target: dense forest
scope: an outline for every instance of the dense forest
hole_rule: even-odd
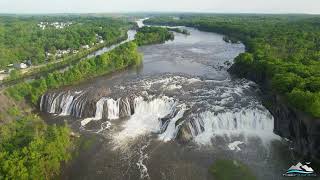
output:
[[[146,26],[139,29],[138,29],[137,33],[135,37],[135,41],[139,46],[143,45],[147,45],[154,44],[163,43],[168,40],[173,40],[174,38],[174,37],[173,33],[168,30],[167,28],[157,27],[148,27]]]
[[[180,17],[172,16],[152,18],[144,22],[148,24],[167,25],[183,25],[197,28],[204,31],[218,32],[227,36],[235,42],[238,40],[242,41],[246,46],[246,53],[241,54],[235,59],[235,63],[230,70],[240,76],[249,78],[259,83],[266,83],[269,88],[274,92],[282,95],[282,97],[294,107],[315,117],[320,117],[320,17],[308,15],[185,15]]]
[[[71,152],[72,144],[69,136],[70,130],[65,126],[47,126],[39,117],[32,115],[24,116],[17,111],[17,120],[4,124],[0,126],[0,179],[50,179],[59,173],[61,162],[67,162],[71,157]]]
[[[46,17],[40,16],[29,17],[1,16],[0,19],[0,69],[12,63],[23,62],[29,59],[34,65],[48,61],[52,61],[59,57],[53,55],[60,51],[67,51],[71,54],[74,50],[78,51],[89,46],[90,47],[100,43],[113,43],[126,33],[128,28],[132,26],[132,24],[123,19],[118,18],[118,19],[106,17],[90,17],[72,16],[62,17],[50,16]]]

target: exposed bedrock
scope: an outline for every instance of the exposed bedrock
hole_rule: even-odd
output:
[[[294,150],[308,159],[312,158],[320,162],[320,119],[312,117],[290,106],[280,95],[276,94],[271,90],[271,86],[270,79],[265,74],[252,72],[243,73],[239,67],[237,67],[235,63],[229,70],[232,74],[239,75],[246,78],[251,80],[259,84],[262,92],[262,98],[266,107],[274,117],[274,132],[280,136],[291,140],[293,144]]]

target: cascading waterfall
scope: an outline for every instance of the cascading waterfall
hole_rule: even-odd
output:
[[[110,98],[108,99],[107,100],[108,115],[108,119],[118,119],[119,117],[119,111],[120,111],[119,107],[120,103],[120,99],[116,100],[114,100]]]
[[[260,107],[254,108],[255,107],[238,110],[226,109],[220,112],[204,111],[200,113],[193,113],[185,116],[185,111],[190,108],[183,103],[179,103],[173,98],[165,96],[151,96],[147,94],[143,96],[130,95],[114,99],[110,97],[104,97],[96,100],[85,92],[68,92],[52,93],[45,94],[41,97],[40,108],[42,111],[61,115],[61,116],[70,115],[76,117],[85,117],[81,122],[81,126],[84,127],[91,121],[99,120],[103,118],[110,120],[114,120],[125,117],[130,117],[123,125],[124,129],[118,135],[118,139],[132,138],[147,133],[154,133],[158,134],[158,138],[163,141],[169,141],[177,137],[184,139],[193,139],[200,143],[209,143],[211,138],[216,135],[251,134],[259,136],[272,135],[273,125],[273,118],[267,110]],[[111,121],[106,121],[101,127],[99,133],[111,125]],[[195,109],[189,111],[191,112],[195,110]]]
[[[58,98],[63,94],[58,94],[54,99],[53,97],[53,101],[52,101],[49,113],[56,113],[56,106]]]
[[[183,117],[184,113],[187,109],[185,104],[178,105],[177,101],[171,98],[164,96],[156,98],[146,99],[140,96],[132,98],[133,97],[123,97],[116,100],[110,98],[104,97],[99,100],[96,104],[96,112],[94,117],[86,118],[81,121],[81,126],[85,126],[91,121],[99,120],[103,118],[103,114],[107,112],[107,119],[112,120],[118,119],[122,117],[126,117],[130,116],[129,120],[124,124],[124,130],[120,133],[118,137],[135,137],[144,133],[149,132],[155,133],[159,134],[159,139],[165,141],[169,141],[175,138],[178,131],[178,126],[176,126],[176,122]],[[101,125],[110,128],[110,123],[108,120],[108,123]],[[107,128],[102,127],[98,132],[100,132]]]
[[[128,137],[133,137],[148,132],[159,134],[159,140],[168,141],[175,139],[180,126],[183,121],[179,121],[179,126],[177,123],[183,116],[187,108],[185,104],[179,104],[175,99],[164,96],[150,96],[147,91],[142,95],[136,96],[133,94],[118,98],[114,98],[106,96],[103,97],[98,100],[88,91],[63,91],[61,92],[48,92],[41,97],[40,106],[41,111],[62,116],[73,116],[77,118],[83,118],[81,125],[85,130],[85,126],[92,121],[100,120],[104,118],[109,121],[102,122],[100,132],[110,127],[112,125],[110,120],[114,120],[125,117],[130,117],[124,125],[125,126],[123,134]]]
[[[62,112],[59,114],[63,116],[70,115],[70,111],[69,111],[71,103],[73,102],[74,96],[68,94],[64,94],[63,97],[62,101],[61,102],[60,107],[62,107]]]
[[[66,91],[68,92],[52,93],[48,93],[42,96],[40,102],[39,106],[41,111],[46,112],[52,114],[58,114],[61,116],[65,116],[70,115],[78,118],[94,116],[95,114],[91,113],[96,111],[96,105],[93,106],[92,104],[96,104],[96,99],[92,98],[85,92],[72,92]],[[111,98],[107,98],[106,107],[106,112],[103,112],[107,115],[106,118],[111,119],[117,119],[123,117],[131,116],[134,112],[134,102],[135,96],[130,96],[128,97],[122,97],[115,100]]]
[[[120,133],[116,135],[115,139],[121,142],[125,141],[147,133],[160,133],[159,138],[168,141],[175,137],[175,122],[182,117],[185,110],[185,106],[181,105],[180,109],[175,113],[177,106],[177,101],[172,98],[165,96],[161,97],[155,98],[150,100],[146,100],[142,97],[135,98],[134,103],[134,107],[135,111],[133,115],[123,125],[124,129]],[[167,117],[167,122],[163,122],[165,117]]]
[[[78,93],[72,93],[68,91],[69,92],[52,93],[48,93],[44,95],[41,97],[40,106],[40,110],[46,112],[54,114],[58,114],[63,116],[67,115],[71,115],[72,112],[76,110],[76,107],[74,107],[74,103],[77,103],[82,94]],[[79,114],[75,112],[74,114]],[[80,116],[75,116],[78,117]]]
[[[180,126],[180,124],[177,125],[176,122],[182,118],[184,114],[187,109],[185,104],[181,104],[183,105],[180,105],[179,110],[172,118],[171,120],[166,121],[165,128],[165,130],[163,126],[162,132],[163,130],[162,134],[159,135],[159,139],[165,141],[169,141],[176,138],[176,136]]]
[[[95,117],[91,118],[87,118],[81,121],[81,126],[85,126],[87,124],[91,121],[94,120],[98,120],[102,119],[103,112],[103,108],[105,101],[108,101],[109,99],[104,97],[100,99],[96,104],[96,110]]]
[[[68,109],[66,114],[68,115],[72,115],[76,117],[80,117],[80,118],[82,117],[82,113],[84,108],[86,104],[87,99],[86,98],[83,92],[81,95],[81,93],[77,93],[78,96],[75,97],[71,103]]]
[[[232,112],[230,111],[218,113],[208,112],[208,111],[201,113],[196,117],[185,123],[185,127],[187,127],[196,141],[202,144],[206,144],[209,143],[211,138],[216,135],[226,135],[228,136],[238,134],[242,134],[260,136],[274,136],[272,132],[273,130],[273,118],[271,114],[267,111],[263,111],[258,109],[244,109],[244,110]]]
[[[122,98],[121,97],[119,104],[119,114],[121,117],[130,116],[133,112],[134,107],[131,106],[132,103],[130,103],[130,98],[126,97]]]

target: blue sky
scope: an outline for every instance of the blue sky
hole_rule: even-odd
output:
[[[0,13],[84,13],[105,12],[103,13],[112,12],[126,12],[149,11],[168,11],[191,12],[206,12],[229,13],[301,13],[320,14],[320,0],[153,0],[79,0],[0,0]]]

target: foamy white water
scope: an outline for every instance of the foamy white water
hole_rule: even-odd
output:
[[[148,169],[146,165],[145,166],[145,162],[149,157],[148,158],[148,154],[145,153],[147,147],[149,146],[150,142],[149,140],[147,143],[148,144],[143,145],[139,150],[139,158],[137,163],[136,164],[138,168],[140,171],[140,178],[143,179],[150,179],[150,177],[148,173]]]
[[[231,143],[229,143],[228,148],[233,151],[241,151],[241,148],[238,146],[244,143],[240,141],[235,141]]]
[[[62,99],[60,107],[62,107],[62,112],[59,114],[62,116],[70,115],[70,110],[69,112],[70,106],[71,105],[74,98],[74,96],[70,95],[66,94],[68,95],[64,95],[63,99]]]
[[[118,119],[119,117],[119,103],[120,99],[116,100],[114,100],[110,98],[107,100],[108,114],[108,119]]]
[[[166,129],[163,133],[159,135],[159,139],[164,141],[166,142],[172,140],[174,140],[179,129],[179,126],[176,126],[176,122],[183,117],[184,113],[187,109],[185,104],[180,105],[180,109],[181,108],[177,114],[176,114],[174,118],[171,119]]]
[[[166,96],[161,96],[163,97],[156,98],[149,101],[145,101],[142,97],[135,98],[135,112],[130,118],[130,119],[123,124],[123,130],[116,135],[115,139],[122,141],[128,139],[134,138],[141,135],[148,133],[155,133],[160,131],[161,123],[158,118],[161,118],[172,112],[176,104],[175,100]]]
[[[105,101],[106,101],[110,99],[104,97],[100,99],[96,104],[96,110],[95,117],[89,118],[87,118],[81,121],[81,126],[85,126],[87,124],[91,121],[94,120],[98,120],[102,119],[103,112],[103,108]]]
[[[199,115],[193,122],[189,124],[192,134],[195,138],[195,141],[200,144],[210,144],[212,137],[225,135],[228,136],[234,135],[238,135],[242,134],[248,136],[256,136],[268,139],[275,139],[279,137],[272,133],[274,124],[272,116],[267,110],[263,111],[259,109],[244,109],[240,111],[231,111],[218,113],[208,112],[204,112]]]

